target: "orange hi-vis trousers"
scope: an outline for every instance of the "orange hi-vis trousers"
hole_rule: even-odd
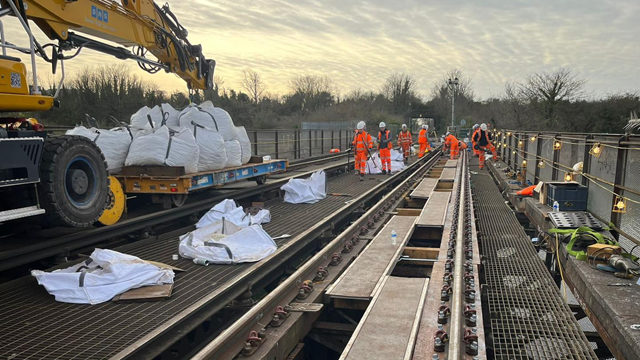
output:
[[[479,164],[479,168],[482,169],[484,168],[486,161],[486,150],[490,150],[492,152],[494,161],[498,158],[496,149],[494,145],[490,143],[486,146],[480,146]]]
[[[401,146],[403,152],[404,158],[404,159],[408,159],[410,155],[411,151],[410,153],[411,144],[409,143],[402,143]]]
[[[458,158],[459,156],[459,146],[458,142],[453,142],[450,147],[450,159],[453,160]]]
[[[355,154],[355,169],[361,173],[359,174],[365,174],[366,172],[367,152],[366,150],[364,151],[356,151]]]
[[[384,148],[379,150],[380,159],[382,164],[382,170],[392,171],[391,170],[391,156],[390,149],[388,148]]]

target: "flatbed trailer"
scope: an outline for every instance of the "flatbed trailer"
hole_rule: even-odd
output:
[[[138,194],[157,194],[186,195],[192,192],[204,189],[220,187],[227,184],[243,180],[255,180],[259,185],[264,184],[268,175],[285,172],[289,165],[288,160],[280,160],[276,159],[258,163],[248,163],[242,166],[226,168],[219,170],[210,171],[188,174],[184,174],[184,168],[180,167],[125,167],[120,175],[115,175],[123,186],[124,192],[131,195]]]

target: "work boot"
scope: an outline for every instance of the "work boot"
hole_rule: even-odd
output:
[[[360,174],[359,180],[362,181],[364,181],[364,174]]]
[[[382,174],[385,175],[387,174],[387,171],[386,170],[382,170]]]
[[[388,172],[388,175],[392,175],[392,173],[390,169]]]

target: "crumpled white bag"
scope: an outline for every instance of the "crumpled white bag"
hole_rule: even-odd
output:
[[[110,130],[91,128],[80,126],[73,129],[66,131],[66,135],[73,135],[86,137],[96,144],[104,155],[107,163],[107,169],[112,173],[119,173],[124,165],[132,139],[132,134],[127,128],[123,127],[114,128]]]
[[[233,264],[259,261],[272,254],[277,250],[277,246],[271,237],[264,231],[260,225],[253,225],[244,228],[240,228],[224,220],[219,220],[204,227],[193,231],[180,237],[179,252],[182,257],[192,259],[204,259],[214,264]],[[223,238],[217,234],[226,234]]]
[[[230,199],[225,199],[213,207],[200,219],[196,225],[196,228],[202,228],[221,220],[224,218],[226,222],[230,222],[241,228],[256,224],[261,224],[270,222],[271,218],[269,209],[262,209],[255,215],[246,214],[242,206],[236,205],[235,201]]]
[[[137,135],[132,142],[125,163],[126,166],[146,166],[150,165],[169,166],[180,166],[184,167],[186,173],[196,173],[198,168],[199,149],[191,131],[186,128],[170,128],[163,126],[147,134]]]
[[[366,174],[382,174],[382,164],[378,152],[372,154],[370,159],[366,162]],[[402,159],[403,157],[402,153],[398,152],[393,148],[391,151],[391,172],[396,173],[401,171],[407,168]],[[399,159],[401,160],[394,160]]]
[[[97,304],[111,300],[115,296],[131,289],[153,285],[172,284],[174,279],[174,272],[170,269],[164,269],[133,256],[106,249],[95,249],[89,259],[68,268],[47,272],[36,270],[30,272],[58,302],[85,304]]]
[[[326,174],[321,170],[314,173],[307,179],[292,179],[280,188],[285,191],[284,202],[296,204],[303,203],[308,203],[313,204],[326,197]]]

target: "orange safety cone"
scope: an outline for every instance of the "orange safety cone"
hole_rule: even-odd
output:
[[[536,185],[532,185],[519,191],[517,191],[517,195],[526,196],[533,196],[533,192],[536,187]]]

